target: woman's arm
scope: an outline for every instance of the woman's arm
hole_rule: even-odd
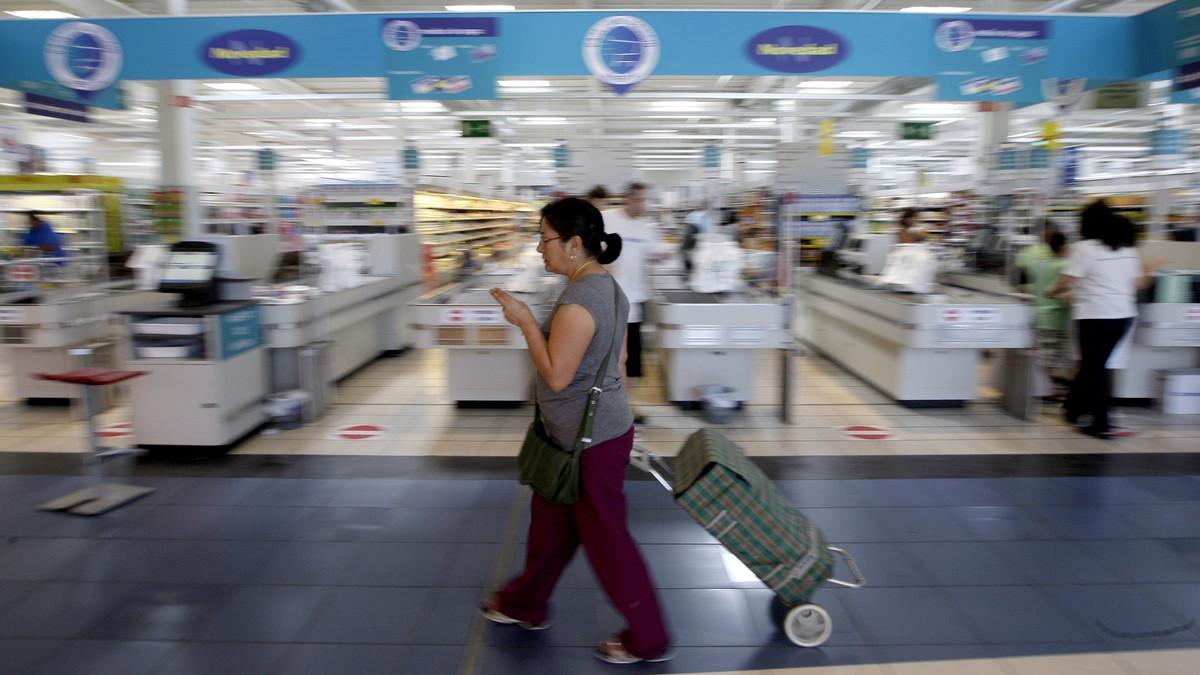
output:
[[[1062,273],[1054,285],[1046,292],[1046,296],[1053,299],[1060,298],[1070,293],[1076,283],[1077,279]]]
[[[542,379],[553,392],[561,392],[573,381],[595,331],[595,323],[590,313],[580,305],[570,304],[561,305],[555,315],[550,327],[550,339],[543,336],[541,328],[526,304],[499,289],[491,292],[503,308],[506,319],[521,330],[526,340],[532,361]]]

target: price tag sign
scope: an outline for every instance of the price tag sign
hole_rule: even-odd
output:
[[[35,265],[29,264],[17,264],[6,267],[6,279],[11,282],[26,283],[36,282],[40,276],[39,268]]]
[[[19,324],[23,323],[22,315],[20,310],[8,308],[0,308],[0,324],[4,324],[8,325],[15,324]]]

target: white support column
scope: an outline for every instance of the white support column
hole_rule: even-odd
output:
[[[1010,110],[1008,104],[999,104],[998,109],[990,112],[980,112],[977,116],[979,123],[979,136],[975,156],[976,174],[982,184],[989,184],[993,182],[993,170],[992,166],[994,154],[997,147],[1007,142],[1010,122]]]
[[[182,200],[182,237],[189,238],[201,233],[201,225],[197,186],[195,178],[195,135],[192,110],[189,106],[194,84],[190,81],[166,81],[158,84],[158,104],[159,136],[161,152],[161,183],[164,188],[180,190]],[[166,13],[172,15],[184,15],[187,11],[187,0],[164,0]]]

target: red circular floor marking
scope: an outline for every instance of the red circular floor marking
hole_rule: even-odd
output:
[[[368,440],[376,438],[382,434],[384,430],[379,426],[367,424],[361,424],[359,425],[352,425],[343,427],[338,430],[337,435],[339,438],[347,440]]]
[[[108,438],[124,437],[132,435],[132,424],[128,422],[124,422],[103,426],[96,433],[97,437]]]
[[[873,426],[857,425],[845,427],[841,429],[842,433],[851,438],[863,440],[885,440],[891,438],[892,434],[885,429]]]

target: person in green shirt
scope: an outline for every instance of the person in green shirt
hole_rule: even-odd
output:
[[[1030,283],[1029,290],[1034,297],[1035,327],[1042,361],[1048,375],[1055,384],[1055,398],[1061,398],[1069,380],[1072,363],[1069,347],[1070,310],[1068,302],[1060,297],[1049,297],[1048,292],[1055,287],[1067,264],[1067,247],[1065,235],[1059,231],[1055,230],[1047,236],[1045,245],[1049,251],[1050,256],[1033,260],[1028,270]]]
[[[1041,261],[1052,258],[1053,254],[1048,242],[1053,234],[1060,231],[1055,222],[1049,219],[1044,219],[1039,223],[1042,234],[1042,241],[1036,244],[1025,247],[1016,255],[1015,262],[1017,268],[1022,272],[1023,284],[1027,284],[1032,277],[1032,271],[1034,266]]]

